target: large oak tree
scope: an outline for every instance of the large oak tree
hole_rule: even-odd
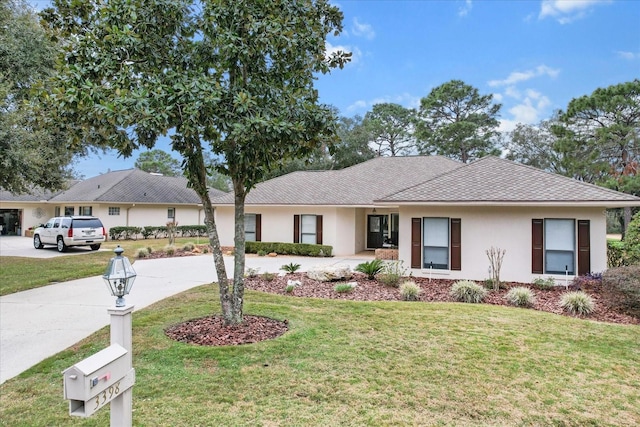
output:
[[[327,53],[325,43],[327,35],[342,31],[342,12],[326,0],[207,0],[99,0],[95,1],[53,0],[54,8],[44,12],[52,33],[61,39],[65,48],[54,90],[49,98],[58,113],[54,118],[73,132],[75,145],[89,144],[114,148],[126,156],[140,146],[153,147],[158,136],[171,133],[172,147],[184,160],[184,174],[202,201],[217,273],[223,317],[227,323],[240,323],[243,317],[244,275],[244,203],[247,193],[283,160],[307,156],[322,143],[328,143],[333,139],[335,118],[330,108],[319,104],[314,82],[316,73],[325,73],[349,60],[349,54],[342,52]],[[231,178],[235,199],[235,258],[233,283],[228,281],[208,190],[206,152],[222,159],[213,167]]]

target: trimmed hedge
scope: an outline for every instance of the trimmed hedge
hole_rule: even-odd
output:
[[[168,233],[167,226],[148,226],[142,227],[120,226],[111,227],[109,231],[109,236],[111,240],[137,240],[140,236],[145,239],[153,238],[156,239],[168,237]],[[206,225],[185,225],[177,227],[177,237],[204,237],[208,236]]]
[[[298,243],[263,242],[246,242],[245,253],[258,253],[259,251],[263,251],[267,253],[276,253],[280,255],[295,255],[317,257],[332,257],[332,246]]]

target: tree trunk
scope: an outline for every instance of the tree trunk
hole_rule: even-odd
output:
[[[234,194],[235,198],[234,202],[235,208],[234,220],[235,224],[234,235],[234,271],[233,288],[231,298],[231,315],[229,319],[225,319],[227,323],[236,324],[243,322],[244,275],[245,267],[245,254],[244,205],[246,194],[244,184],[239,180],[233,179]]]

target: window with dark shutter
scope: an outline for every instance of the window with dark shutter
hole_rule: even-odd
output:
[[[300,215],[294,215],[294,229],[293,234],[294,232],[293,238],[293,242],[295,243],[299,243],[300,241]]]
[[[585,275],[591,272],[590,259],[590,220],[578,220],[578,275]]]
[[[412,218],[411,229],[411,268],[421,268],[421,259],[422,261],[421,252],[421,239],[422,231],[421,227],[422,219],[420,218]]]
[[[323,219],[322,215],[316,215],[316,244],[317,244],[321,245],[323,240]]]
[[[261,214],[256,214],[255,217],[255,237],[256,241],[261,241]]]
[[[452,218],[451,221],[450,239],[451,253],[450,269],[460,271],[461,269],[461,219],[457,218]]]
[[[543,227],[544,219],[532,219],[532,273],[537,274],[543,274],[543,255],[544,251],[543,238],[544,231]]]

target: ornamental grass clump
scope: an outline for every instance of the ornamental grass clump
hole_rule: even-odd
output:
[[[195,248],[195,244],[191,242],[186,242],[188,243],[185,243],[182,249],[185,251],[190,252],[194,250]]]
[[[357,285],[357,283],[355,282],[350,282],[346,283],[337,283],[334,287],[335,292],[340,293],[348,293],[353,291]]]
[[[573,292],[569,292],[562,295],[560,304],[562,308],[570,314],[579,315],[588,315],[592,313],[595,307],[594,299],[589,295],[582,291],[575,291]]]
[[[473,303],[479,303],[483,301],[488,291],[482,286],[472,281],[467,280],[463,280],[454,283],[450,291],[450,295],[458,302]]]
[[[275,273],[267,272],[266,272],[262,274],[262,279],[268,282],[270,282],[274,280],[276,276]]]
[[[374,260],[366,262],[359,264],[355,267],[355,271],[357,271],[366,274],[369,280],[373,280],[376,274],[380,272],[384,265],[383,261],[378,259],[374,259]]]
[[[149,256],[149,252],[147,248],[138,248],[135,254],[136,259],[137,258],[145,258]]]
[[[167,255],[171,256],[175,254],[176,249],[174,245],[166,245],[163,249],[163,250]]]
[[[512,305],[519,307],[530,307],[534,304],[536,299],[535,294],[532,290],[526,287],[515,287],[510,289],[505,296],[505,299]]]
[[[408,281],[401,283],[399,289],[402,300],[407,301],[417,301],[421,292],[421,287],[413,281]]]

